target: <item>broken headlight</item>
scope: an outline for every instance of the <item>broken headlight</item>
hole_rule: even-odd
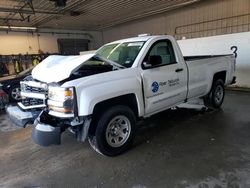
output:
[[[73,114],[74,112],[74,100],[75,92],[73,87],[68,88],[56,87],[49,87],[48,92],[48,106],[49,110],[53,110],[51,111],[67,114]]]

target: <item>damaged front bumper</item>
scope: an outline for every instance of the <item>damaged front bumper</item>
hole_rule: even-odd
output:
[[[84,142],[86,139],[88,135],[89,125],[90,127],[91,118],[89,117],[85,117],[79,118],[82,120],[70,119],[61,119],[57,117],[53,117],[49,114],[48,113],[43,111],[35,121],[34,124],[32,132],[32,138],[35,143],[42,146],[57,145],[61,144],[61,135],[66,129],[70,128],[73,133],[75,134],[77,141]]]
[[[60,144],[61,140],[61,134],[62,130],[61,127],[54,127],[50,125],[46,124],[40,122],[39,114],[40,115],[43,113],[42,110],[24,111],[17,106],[11,106],[7,107],[7,113],[12,123],[14,123],[16,126],[25,128],[26,127],[28,123],[35,123],[33,124],[32,133],[32,138],[35,143],[44,146],[46,146],[54,144]]]
[[[18,106],[8,106],[6,110],[9,117],[12,123],[14,123],[16,126],[25,128],[26,127],[28,123],[33,123],[37,117],[38,117],[41,112],[41,110],[25,111],[21,110]]]
[[[33,127],[32,132],[32,138],[35,143],[42,146],[57,145],[59,145],[61,142],[61,135],[62,131],[60,127],[54,127],[50,125],[42,123],[37,120],[36,120]]]
[[[35,143],[42,146],[57,145],[61,144],[61,135],[66,129],[70,127],[74,132],[78,141],[83,142],[85,141],[88,135],[89,125],[90,127],[91,117],[71,118],[60,118],[51,116],[46,110],[41,111],[22,111],[19,107],[15,106],[10,106],[7,108],[7,112],[11,121],[17,126],[25,128],[28,123],[33,123],[32,134],[32,138]]]

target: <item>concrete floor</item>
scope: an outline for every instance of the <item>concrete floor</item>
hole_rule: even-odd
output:
[[[163,112],[153,117],[139,123],[140,128],[133,148],[128,152],[120,156],[114,158],[110,158],[99,155],[92,150],[87,143],[77,143],[70,133],[64,133],[61,146],[41,147],[32,143],[30,136],[32,128],[18,129],[10,125],[4,114],[0,115],[0,187],[89,187],[148,188],[192,188],[250,188],[250,93],[236,92],[227,92],[227,94],[222,110],[202,112],[193,110],[181,109]]]

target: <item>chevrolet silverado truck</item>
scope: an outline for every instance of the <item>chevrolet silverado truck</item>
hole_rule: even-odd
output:
[[[231,84],[235,83],[235,67],[236,61],[233,55],[200,56],[184,57],[176,41],[172,36],[162,35],[154,36],[145,35],[113,42],[105,45],[94,53],[81,56],[50,56],[34,68],[31,75],[21,82],[21,91],[22,101],[16,106],[10,106],[7,110],[11,120],[17,125],[25,127],[27,123],[33,122],[32,138],[34,142],[43,146],[48,146],[52,144],[61,144],[61,135],[66,129],[74,133],[77,140],[82,142],[88,139],[91,146],[99,153],[109,156],[116,156],[128,150],[132,143],[136,133],[136,121],[194,99],[202,99],[207,107],[216,109],[221,107],[225,94],[224,87]]]

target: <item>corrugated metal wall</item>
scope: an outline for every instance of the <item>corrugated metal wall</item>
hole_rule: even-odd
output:
[[[164,34],[170,34],[176,36],[177,39],[186,38],[193,38],[211,36],[234,33],[250,31],[250,0],[204,0],[200,2],[183,8],[182,8],[152,17],[146,18],[107,29],[103,31],[104,43],[118,39],[127,37],[134,36],[141,33]]]

